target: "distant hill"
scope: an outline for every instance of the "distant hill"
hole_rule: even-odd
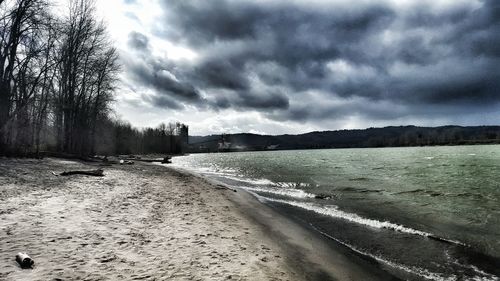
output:
[[[244,133],[236,134],[201,136],[189,136],[190,152],[240,151],[281,149],[283,150],[290,149],[348,148],[378,147],[415,146],[450,145],[481,144],[495,144],[500,143],[500,126],[452,126],[430,127],[404,126],[389,126],[391,127],[348,130],[326,131],[319,131],[296,135],[263,135]],[[223,145],[219,144],[224,139]]]

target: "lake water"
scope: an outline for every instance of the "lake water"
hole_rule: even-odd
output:
[[[254,193],[262,202],[273,206],[290,216],[304,221],[312,228],[355,252],[378,262],[382,268],[403,279],[418,280],[424,279],[439,280],[500,280],[500,145],[481,146],[343,149],[197,154],[174,158],[172,165],[193,171]]]

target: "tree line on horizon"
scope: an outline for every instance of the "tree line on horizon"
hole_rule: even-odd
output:
[[[189,152],[219,152],[218,144],[223,137],[230,144],[229,151],[271,150],[306,149],[341,148],[395,147],[420,146],[455,145],[484,144],[500,144],[500,126],[451,126],[429,127],[405,126],[389,126],[391,127],[313,132],[296,135],[260,135],[247,133],[203,136],[189,136],[190,145]]]
[[[111,104],[116,91],[120,67],[118,53],[107,33],[105,24],[96,17],[95,0],[69,0],[63,15],[59,16],[52,12],[55,3],[48,0],[0,0],[0,155],[39,155],[43,150],[78,155],[140,153],[179,153],[179,133],[183,130],[187,131],[187,126],[179,123],[162,124],[156,128],[136,129],[125,122],[112,118]]]
[[[99,138],[100,144],[100,149],[99,154],[111,154],[107,151],[112,151],[112,154],[118,155],[123,154],[180,154],[187,151],[188,137],[188,126],[179,122],[171,122],[167,124],[163,123],[154,128],[137,129],[127,122],[121,121],[110,120],[108,124],[103,124],[103,127],[110,127],[114,130],[103,131],[103,135]]]

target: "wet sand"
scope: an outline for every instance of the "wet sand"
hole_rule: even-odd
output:
[[[66,170],[95,169],[95,165],[57,159],[34,160],[20,159],[0,159],[0,280],[256,280],[371,280],[388,278],[374,265],[345,253],[341,248],[336,249],[319,237],[260,203],[249,194],[241,191],[235,192],[205,179],[157,165],[138,163],[134,165],[104,167],[104,178],[76,175],[63,177],[54,175]],[[16,252],[27,252],[35,261],[34,269],[21,269],[15,261]]]

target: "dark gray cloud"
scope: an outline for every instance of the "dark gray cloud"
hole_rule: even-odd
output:
[[[122,58],[122,62],[127,70],[128,76],[144,88],[153,90],[153,94],[143,95],[143,99],[158,107],[162,107],[174,109],[180,109],[184,107],[183,104],[200,104],[204,101],[198,89],[191,84],[182,74],[176,71],[176,67],[170,62],[165,60],[149,56],[150,54],[149,46],[147,37],[139,33],[131,32],[129,38],[129,44],[135,51],[128,57]],[[133,92],[142,91],[134,86]]]
[[[205,62],[194,68],[193,73],[193,78],[204,86],[207,87],[212,87],[235,90],[247,90],[249,86],[242,68],[242,64],[238,62],[232,62],[230,58],[220,59],[214,58],[206,62]]]
[[[166,69],[161,67],[160,65],[155,65],[150,69],[150,65],[138,64],[131,68],[133,73],[142,83],[155,89],[162,95],[166,95],[183,102],[198,102],[201,98],[197,89],[189,83],[179,81],[173,74]]]
[[[148,37],[141,33],[137,32],[133,32],[129,33],[128,44],[131,48],[136,49],[141,51],[145,51],[149,49],[149,41]]]
[[[234,108],[240,110],[256,110],[275,120],[321,120],[356,114],[365,118],[392,119],[408,116],[439,115],[444,116],[461,112],[477,113],[485,106],[498,105],[500,100],[500,1],[490,0],[451,3],[437,8],[424,1],[417,1],[405,8],[383,1],[312,1],[286,1],[206,0],[162,1],[164,13],[155,29],[155,36],[184,46],[195,51],[200,56],[192,63],[159,60],[150,54],[147,37],[137,33],[130,33],[129,46],[141,54],[141,63],[132,63],[130,67],[135,79],[158,90],[159,96],[153,100],[154,105],[180,109],[181,104],[216,109]],[[322,94],[311,96],[311,90]]]

